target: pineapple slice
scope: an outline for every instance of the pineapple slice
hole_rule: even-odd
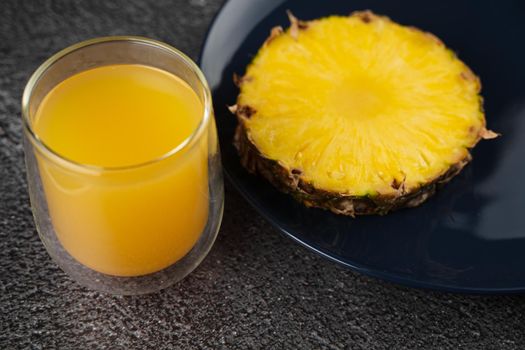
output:
[[[479,80],[466,65],[435,36],[411,27],[402,26],[384,17],[367,11],[354,13],[348,17],[334,16],[306,22],[299,21],[290,14],[291,27],[285,31],[279,27],[275,28],[247,69],[244,78],[234,77],[240,89],[236,105],[231,108],[239,120],[234,142],[240,154],[242,164],[250,171],[260,173],[279,189],[292,195],[306,205],[327,209],[345,215],[384,213],[403,207],[417,206],[434,193],[437,185],[449,181],[471,160],[469,150],[482,138],[494,138],[496,134],[486,129]]]

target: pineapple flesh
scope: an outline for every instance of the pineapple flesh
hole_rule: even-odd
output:
[[[437,185],[446,182],[456,175],[471,158],[469,151],[482,138],[491,138],[497,135],[486,129],[479,80],[467,66],[435,36],[412,27],[399,25],[385,17],[367,11],[354,13],[348,17],[334,16],[306,22],[299,21],[290,14],[291,26],[285,31],[277,26],[256,55],[243,77],[235,79],[240,89],[236,105],[231,110],[237,115],[238,125],[234,142],[240,154],[242,163],[250,172],[260,173],[281,190],[291,194],[306,205],[323,208],[345,215],[384,213],[403,207],[417,206],[434,193]]]

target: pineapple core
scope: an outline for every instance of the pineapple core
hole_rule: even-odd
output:
[[[397,24],[384,17],[375,16],[371,21],[357,16],[343,17],[333,16],[309,22],[300,29],[291,29],[271,39],[261,48],[248,69],[241,85],[241,91],[237,102],[239,106],[249,106],[255,112],[244,121],[248,136],[264,157],[276,160],[285,168],[299,171],[302,178],[319,189],[356,196],[399,195],[400,183],[405,192],[414,191],[440,177],[454,164],[469,156],[469,148],[474,146],[485,129],[479,81],[466,65],[431,34]]]

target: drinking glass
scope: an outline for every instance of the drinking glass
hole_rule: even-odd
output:
[[[76,44],[57,53],[41,65],[31,77],[24,91],[22,102],[25,154],[29,192],[34,219],[38,233],[49,254],[68,275],[81,284],[93,289],[114,294],[140,294],[158,291],[182,279],[199,265],[209,251],[218,233],[223,212],[224,192],[219,148],[210,92],[203,74],[193,61],[178,50],[164,43],[141,37],[120,36],[93,39]],[[161,157],[139,164],[129,166],[101,167],[79,163],[56,152],[35,132],[34,119],[37,111],[44,98],[55,86],[71,76],[92,68],[116,64],[139,64],[156,68],[177,76],[190,86],[202,102],[203,109],[199,124],[187,138]],[[199,225],[193,224],[188,218],[200,216],[203,220]],[[129,232],[111,231],[119,225],[130,228]],[[195,236],[194,240],[183,238],[189,234]]]

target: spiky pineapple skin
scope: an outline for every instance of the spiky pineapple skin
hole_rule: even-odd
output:
[[[399,209],[419,206],[434,194],[438,188],[445,184],[458,174],[472,159],[470,153],[462,160],[450,166],[446,172],[431,182],[421,187],[417,190],[407,192],[399,191],[398,195],[355,196],[319,189],[303,179],[297,170],[288,168],[277,160],[266,158],[251,140],[241,117],[235,131],[234,145],[238,152],[242,166],[253,174],[259,174],[267,180],[281,192],[289,194],[299,202],[308,207],[314,207],[328,210],[334,213],[350,216],[376,214],[383,215]]]
[[[417,207],[434,195],[438,189],[458,175],[462,170],[472,159],[470,151],[483,138],[492,138],[500,135],[485,128],[485,119],[483,123],[482,132],[470,146],[467,153],[463,158],[451,165],[440,175],[417,188],[406,191],[403,184],[399,184],[400,189],[394,194],[379,194],[362,196],[350,195],[319,188],[302,177],[300,170],[290,168],[277,159],[272,159],[264,156],[253,141],[246,126],[246,122],[256,110],[248,105],[240,105],[238,101],[233,111],[237,118],[237,126],[235,131],[233,143],[240,157],[240,163],[248,172],[262,176],[281,192],[291,195],[293,198],[307,207],[313,207],[331,211],[336,214],[354,217],[358,215],[384,215],[390,212],[405,208]],[[481,90],[481,83],[479,78],[472,72],[468,66],[464,65],[465,71],[461,78],[475,82],[478,94]],[[356,11],[349,16],[358,16],[363,21],[367,23],[376,19],[376,15],[369,11]],[[266,41],[265,45],[284,32],[281,27],[273,29],[270,36]],[[410,26],[411,30],[418,31],[430,37],[440,45],[444,46],[440,39],[432,34]],[[240,87],[245,79],[250,77],[234,77],[235,84]],[[307,29],[308,22],[299,21],[299,30]],[[483,101],[480,95],[480,109],[483,110]],[[483,132],[491,133],[490,137],[483,136]],[[297,19],[290,19],[293,25]],[[455,53],[449,50],[454,57]]]

